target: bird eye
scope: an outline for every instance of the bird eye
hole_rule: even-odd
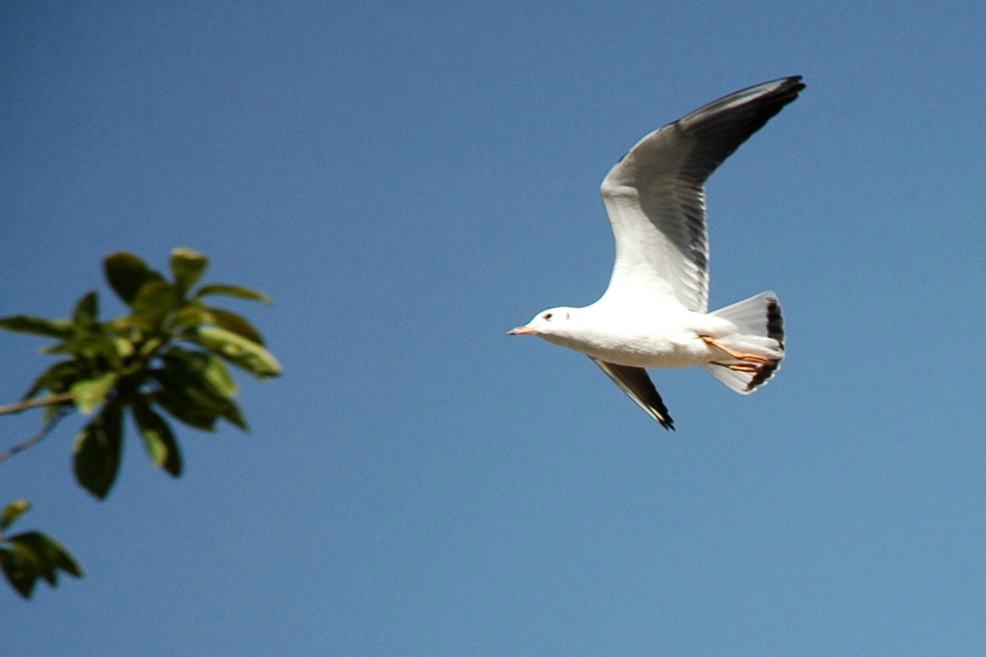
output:
[[[543,317],[544,320],[551,320],[553,315],[553,314],[549,312],[550,313],[546,313]]]

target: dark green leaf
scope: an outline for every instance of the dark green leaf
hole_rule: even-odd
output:
[[[145,283],[152,280],[163,280],[162,276],[147,265],[142,259],[131,253],[119,252],[106,258],[104,262],[104,269],[108,282],[117,294],[126,304],[131,305],[138,292]]]
[[[94,409],[105,402],[107,395],[115,383],[118,375],[114,372],[108,372],[96,378],[78,381],[73,384],[70,389],[75,404],[79,411],[86,415],[91,414]]]
[[[83,376],[83,366],[75,360],[61,361],[51,366],[38,377],[24,396],[24,400],[33,398],[46,388],[55,393],[62,393],[68,391],[72,383]]]
[[[221,328],[228,330],[262,346],[264,345],[264,341],[261,335],[248,320],[235,313],[221,309],[209,307],[208,310],[212,317],[211,323]]]
[[[13,549],[19,560],[23,563],[25,568],[31,571],[35,577],[43,577],[50,582],[54,579],[54,568],[48,565],[44,559],[43,554],[35,550],[32,546],[21,541],[15,541],[14,538],[19,538],[23,535],[18,535],[13,537],[8,537],[8,543]]]
[[[146,322],[150,327],[156,327],[161,318],[167,313],[177,307],[180,298],[175,287],[162,280],[151,280],[142,286],[133,300],[132,305],[136,316]]]
[[[187,384],[197,388],[201,388],[210,395],[224,400],[235,396],[239,390],[235,380],[220,359],[212,354],[200,351],[192,351],[173,346],[161,356],[166,366],[163,371],[158,372],[158,379],[170,387],[183,387]]]
[[[275,357],[262,346],[237,334],[222,328],[205,326],[199,327],[193,340],[234,364],[245,369],[259,378],[265,378],[279,375],[282,371],[279,363]]]
[[[21,515],[30,509],[30,503],[26,500],[21,499],[7,504],[2,513],[2,517],[0,517],[0,529],[4,530],[8,529],[15,520]]]
[[[171,253],[170,262],[177,286],[182,293],[190,289],[198,282],[208,265],[208,258],[197,252],[187,248],[176,248]]]
[[[248,430],[248,426],[240,410],[231,397],[236,393],[236,383],[220,360],[211,354],[172,347],[162,357],[164,367],[153,371],[152,375],[161,385],[161,390],[153,394],[153,400],[169,413],[180,420],[198,428],[213,430],[216,419],[221,417],[243,430]]]
[[[5,575],[12,586],[22,597],[29,598],[32,594],[34,587],[39,575],[35,566],[32,561],[24,556],[20,550],[15,550],[0,548],[0,565],[3,569]]]
[[[221,414],[212,409],[198,406],[191,402],[186,398],[170,390],[159,390],[150,394],[151,400],[176,419],[194,428],[207,431],[215,431],[215,424],[217,419]]]
[[[169,371],[180,376],[186,375],[189,371],[196,375],[204,371],[208,363],[209,354],[198,350],[191,350],[176,346],[171,346],[165,352],[161,354],[162,359],[165,363]]]
[[[213,318],[205,306],[201,302],[196,300],[185,304],[177,313],[175,319],[175,324],[180,327],[193,327],[212,322]]]
[[[13,537],[9,540],[15,543],[19,541],[32,546],[36,553],[40,553],[49,564],[75,577],[83,577],[83,571],[81,567],[71,554],[59,543],[48,535],[38,532],[27,532]]]
[[[27,315],[14,315],[0,318],[0,328],[15,332],[63,338],[69,337],[74,332],[74,324],[67,320],[51,320],[39,317]]]
[[[249,431],[249,427],[238,405],[230,399],[228,407],[223,414],[223,418],[244,431]]]
[[[44,349],[45,353],[58,354],[69,354],[86,359],[101,357],[112,363],[118,362],[120,358],[115,336],[96,327],[99,330],[90,330],[79,336]]]
[[[100,414],[82,429],[76,438],[74,465],[76,477],[80,484],[96,497],[105,498],[113,484],[120,464],[122,443],[122,409],[118,401],[111,401],[104,406]]]
[[[26,598],[30,597],[38,579],[43,578],[52,586],[57,585],[57,571],[61,570],[76,577],[81,577],[83,573],[81,568],[75,560],[58,542],[46,535],[38,532],[27,532],[7,538],[11,549],[0,548],[0,563],[8,580],[18,593]]]
[[[96,292],[90,292],[80,298],[75,307],[73,314],[73,320],[76,325],[82,327],[89,327],[98,323],[98,296]]]
[[[0,550],[0,560],[8,578],[22,596],[29,597],[38,578],[43,578],[52,586],[57,585],[57,571],[61,570],[76,577],[82,577],[82,569],[72,556],[58,543],[47,535],[37,532],[26,532],[9,538],[10,550]]]
[[[261,292],[246,287],[224,284],[211,284],[201,287],[195,294],[196,297],[200,297],[212,295],[218,295],[250,300],[260,301],[267,304],[272,304],[272,298]]]
[[[81,576],[82,572],[76,561],[55,541],[49,537],[39,532],[26,532],[9,538],[9,543],[20,551],[35,564],[38,573],[53,587],[57,582],[57,571],[61,569],[77,577]]]
[[[166,367],[153,372],[154,376],[169,394],[173,403],[177,403],[188,412],[192,409],[202,417],[209,417],[213,421],[218,415],[245,431],[250,430],[239,408],[232,399],[238,391],[236,382],[220,359],[210,354],[173,347],[161,357]]]
[[[133,415],[143,439],[148,452],[154,463],[176,477],[180,476],[182,469],[182,461],[179,447],[167,422],[159,415],[152,410],[149,403],[142,397],[137,397],[132,404]]]

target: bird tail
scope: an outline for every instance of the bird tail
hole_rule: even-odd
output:
[[[757,360],[742,361],[728,358],[718,364],[705,365],[706,370],[718,380],[740,394],[749,394],[769,381],[778,370],[784,355],[784,329],[781,308],[776,293],[767,291],[711,313],[731,322],[739,329],[737,335],[716,340],[731,351],[758,356]]]

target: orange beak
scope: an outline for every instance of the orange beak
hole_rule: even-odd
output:
[[[521,326],[515,328],[508,332],[508,335],[529,335],[535,333],[535,329],[529,326]]]

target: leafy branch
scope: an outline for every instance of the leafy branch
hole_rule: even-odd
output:
[[[55,540],[39,532],[26,532],[10,536],[4,533],[16,519],[30,508],[30,504],[25,500],[17,500],[7,505],[0,516],[0,566],[11,585],[25,598],[30,596],[38,579],[44,579],[52,586],[57,585],[57,572],[61,570],[76,577],[82,577],[82,569],[72,556]]]
[[[60,359],[37,377],[20,402],[0,407],[0,416],[43,407],[45,425],[39,433],[0,454],[1,462],[43,440],[61,418],[73,409],[92,418],[78,433],[74,447],[74,472],[79,483],[96,498],[106,498],[119,470],[125,414],[130,413],[153,464],[177,478],[184,465],[169,419],[205,431],[215,431],[220,419],[246,431],[248,426],[235,399],[239,388],[227,365],[231,365],[257,378],[266,379],[281,374],[281,366],[265,346],[260,332],[241,315],[209,304],[214,297],[229,297],[271,303],[269,296],[242,286],[215,283],[196,287],[209,264],[205,255],[180,247],[170,253],[170,281],[134,254],[119,252],[104,259],[104,272],[111,288],[130,310],[126,315],[100,322],[98,293],[90,292],[78,300],[70,319],[49,319],[22,314],[0,318],[0,328],[56,339],[44,351]],[[23,540],[6,539],[13,547],[0,554],[9,581],[23,595],[29,595],[38,576],[55,585],[53,571],[39,566],[32,571],[23,564],[49,563],[24,556]],[[67,555],[51,538],[31,532],[37,553]],[[23,511],[11,512],[11,521]]]

